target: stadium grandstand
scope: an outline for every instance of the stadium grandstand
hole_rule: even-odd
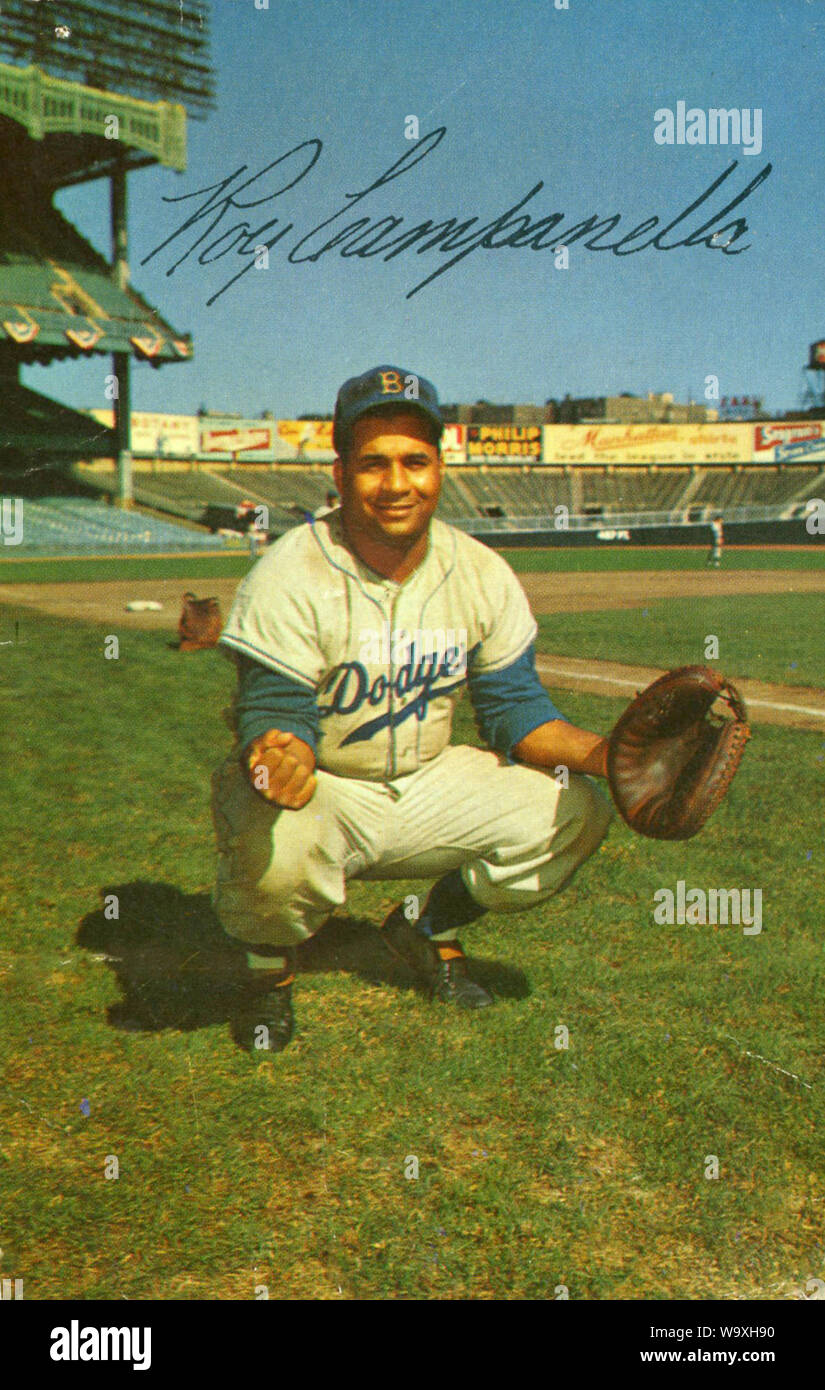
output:
[[[825,495],[825,462],[788,462],[781,464],[544,465],[540,463],[493,466],[454,463],[447,466],[438,514],[470,533],[502,545],[526,543],[519,535],[543,544],[615,542],[629,537],[605,534],[605,528],[633,528],[636,543],[704,544],[710,519],[720,514],[727,526],[752,528],[741,536],[743,543],[807,543],[804,522],[806,500]],[[46,476],[7,474],[7,489],[26,496],[26,547],[70,549],[72,525],[78,551],[113,548],[151,550],[218,547],[247,531],[254,514],[273,538],[313,515],[334,487],[331,461],[300,465],[292,461],[246,464],[196,459],[179,465],[136,459],[133,472],[134,507],[128,511],[115,507],[117,480],[116,460],[107,457],[51,469]],[[76,425],[72,412],[64,426],[71,437]],[[16,478],[26,483],[25,489],[8,488]]]
[[[807,498],[825,493],[825,457],[822,462],[627,464],[575,465],[450,463],[446,469],[438,511],[445,519],[471,533],[505,546],[520,534],[541,543],[564,544],[574,532],[576,543],[626,540],[626,535],[605,535],[606,529],[633,528],[636,543],[705,543],[708,524],[717,514],[737,528],[748,524],[765,542],[806,543],[803,520]],[[265,529],[275,536],[306,519],[322,505],[329,490],[334,488],[331,451],[328,460],[304,465],[290,460],[251,463],[193,459],[184,463],[136,459],[133,494],[140,505],[219,533],[244,532],[255,510],[266,518]],[[113,461],[99,460],[73,470],[87,489],[111,494],[116,482]]]
[[[783,543],[808,540],[799,522],[807,499],[825,491],[825,420],[809,417],[775,420],[578,424],[500,424],[505,407],[490,407],[491,425],[447,422],[443,443],[446,470],[440,505],[441,515],[462,528],[503,545],[519,533],[555,544],[566,544],[564,532],[575,533],[574,543],[626,540],[629,526],[640,543],[663,543],[663,529],[672,531],[672,542],[704,544],[709,523],[717,514],[736,526],[782,525],[772,538]],[[322,417],[280,420],[267,411],[255,420],[203,411],[198,416],[135,415],[132,432],[135,443],[134,493],[137,503],[218,531],[246,530],[253,508],[267,508],[267,530],[276,535],[315,512],[333,485],[330,421]],[[113,494],[117,481],[113,459],[100,458],[77,465],[73,475],[87,487]],[[113,423],[110,412],[91,411],[104,433]],[[770,544],[768,532],[752,534]]]
[[[45,500],[26,499],[24,506],[24,542],[14,553],[47,553],[94,554],[125,551],[131,553],[166,553],[170,551],[214,549],[214,538],[200,531],[183,532],[181,527],[132,510],[116,510],[89,499],[53,497]]]
[[[56,26],[52,7],[25,0],[4,0],[0,37],[0,160],[6,194],[0,205],[0,490],[21,500],[25,515],[20,550],[199,549],[205,536],[172,516],[132,515],[130,364],[136,358],[158,367],[192,358],[192,338],[174,328],[129,282],[126,181],[135,170],[157,163],[182,172],[186,166],[187,114],[204,117],[214,101],[207,6],[187,15],[175,0],[64,0]],[[107,425],[21,385],[20,372],[27,365],[96,358],[111,357],[108,394],[114,405]],[[102,256],[55,207],[54,195],[65,187],[103,178],[108,182],[112,236],[111,261]],[[117,509],[101,504],[100,489],[89,488],[72,473],[79,461],[102,456],[112,459],[117,483],[106,492]]]

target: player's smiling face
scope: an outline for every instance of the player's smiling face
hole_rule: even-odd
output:
[[[419,544],[426,549],[426,534],[440,494],[444,467],[426,420],[416,411],[366,415],[354,423],[351,446],[345,461],[335,463],[335,481],[341,496],[344,524],[356,547],[365,551],[374,546],[407,553]],[[363,554],[368,563],[372,563],[368,554]]]

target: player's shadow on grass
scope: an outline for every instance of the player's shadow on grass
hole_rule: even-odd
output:
[[[388,985],[401,991],[415,990],[426,994],[426,990],[411,971],[391,956],[381,941],[377,924],[352,916],[332,917],[317,934],[300,948],[299,967],[302,975],[345,972],[356,975],[371,984]],[[501,962],[478,959],[468,952],[468,959],[473,979],[499,998],[524,998],[530,993],[526,977],[520,969]]]
[[[208,892],[186,894],[172,885],[157,882],[135,881],[101,888],[103,906],[82,919],[77,935],[77,945],[104,958],[116,976],[123,997],[106,1009],[112,1026],[129,1031],[191,1030],[228,1021],[255,978],[247,967],[245,949],[225,935],[212,909]],[[346,973],[403,992],[421,989],[414,976],[392,957],[381,942],[376,925],[354,916],[331,918],[312,940],[300,947],[299,975]],[[523,997],[529,992],[523,972],[500,963],[473,961],[473,975],[484,986],[500,997]]]
[[[135,1031],[153,1031],[171,1028],[190,1030],[227,1020],[249,976],[243,949],[226,937],[213,913],[208,892],[188,894],[171,885],[158,882],[136,881],[107,885],[101,889],[103,906],[82,919],[77,935],[77,944],[103,958],[116,976],[123,997],[107,1009],[108,1020],[117,1028]]]

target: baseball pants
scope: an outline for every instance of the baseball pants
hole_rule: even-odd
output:
[[[310,938],[336,908],[344,906],[348,880],[432,879],[459,868],[470,895],[482,908],[500,912],[521,911],[556,893],[602,841],[612,817],[611,807],[593,779],[570,773],[568,787],[560,787],[552,774],[507,762],[496,754],[466,746],[451,746],[416,771],[389,783],[346,778],[319,769],[313,799],[299,811],[272,807],[253,790],[234,753],[213,775],[212,806],[218,845],[218,869],[213,901],[220,922],[229,935],[247,943],[288,947]]]

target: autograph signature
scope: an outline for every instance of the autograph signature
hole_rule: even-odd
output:
[[[742,216],[723,222],[769,175],[773,166],[768,162],[740,193],[687,235],[666,245],[664,239],[713,195],[739,166],[736,160],[691,204],[646,240],[633,244],[660,226],[660,218],[653,214],[614,241],[604,241],[623,219],[619,213],[600,219],[596,213],[563,228],[566,214],[557,211],[533,221],[523,210],[545,186],[542,179],[495,219],[479,226],[479,217],[429,219],[404,229],[404,216],[364,216],[342,221],[352,209],[418,165],[438,147],[447,132],[443,125],[418,139],[387,170],[359,191],[344,194],[344,203],[327,218],[302,235],[295,222],[271,215],[254,227],[246,215],[281,198],[307,177],[322,155],[323,144],[317,137],[302,142],[245,179],[249,167],[244,163],[217,183],[162,201],[176,204],[202,199],[193,212],[142,260],[143,265],[184,237],[190,242],[165,273],[169,277],[199,248],[197,262],[205,266],[234,252],[246,261],[206,302],[211,305],[254,266],[263,247],[269,251],[294,232],[285,260],[291,264],[314,263],[337,248],[340,257],[383,257],[385,262],[413,249],[419,254],[432,251],[446,258],[405,295],[409,299],[473,252],[506,248],[553,250],[582,239],[585,249],[631,256],[652,246],[661,252],[700,245],[736,256],[753,244],[730,249],[750,229]]]

